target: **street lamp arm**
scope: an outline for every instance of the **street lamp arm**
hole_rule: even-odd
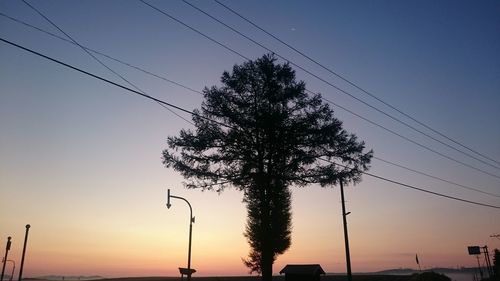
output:
[[[169,197],[178,199],[182,200],[188,204],[190,211],[190,220],[193,224],[194,222],[194,218],[192,214],[192,207],[190,203],[185,198],[177,196],[171,195],[169,195]],[[171,203],[167,203],[167,208],[168,206]]]

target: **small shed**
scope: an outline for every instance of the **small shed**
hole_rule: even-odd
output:
[[[318,264],[313,264],[293,265],[289,264],[284,267],[279,273],[281,274],[285,274],[285,281],[320,281],[320,275],[325,273],[321,266]]]

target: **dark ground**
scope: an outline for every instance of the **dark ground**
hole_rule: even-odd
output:
[[[408,281],[411,276],[409,275],[359,275],[353,274],[353,281]],[[227,276],[221,277],[192,277],[192,281],[259,281],[261,277],[255,276],[237,276],[233,277]],[[92,281],[179,281],[182,279],[179,277],[132,277],[128,278],[113,278],[97,280]],[[347,276],[343,275],[325,275],[321,277],[321,281],[347,281]],[[284,276],[273,276],[273,281],[283,281],[285,280]],[[184,281],[188,280],[184,278]]]

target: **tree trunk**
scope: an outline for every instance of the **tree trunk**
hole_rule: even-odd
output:
[[[262,221],[264,233],[263,234],[263,240],[261,252],[261,256],[262,258],[261,263],[262,281],[272,281],[272,269],[274,260],[273,241],[272,237],[273,235],[271,225],[271,212],[270,199],[271,199],[268,180],[266,179],[264,186],[263,192],[261,193],[262,197]]]
[[[262,274],[262,281],[272,281],[273,265],[273,256],[272,249],[265,249],[262,254],[262,262],[261,266]]]

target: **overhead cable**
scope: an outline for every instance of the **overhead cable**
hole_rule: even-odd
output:
[[[147,70],[142,67],[137,66],[102,52],[88,47],[89,46],[79,45],[89,51],[116,62],[129,67],[137,70],[146,74],[183,88],[191,92],[199,94],[204,94],[200,91],[196,90],[192,88],[169,79],[164,76],[157,74]],[[73,41],[70,40],[48,31],[16,18],[10,16],[0,12],[0,16],[2,16],[13,21],[41,32],[46,34],[50,36],[66,42],[76,45]]]
[[[139,0],[144,4],[179,23],[200,35],[219,45],[233,53],[238,55],[246,60],[250,60],[250,59],[238,52],[224,44],[207,35],[191,26],[176,18],[169,14],[163,10],[149,3],[144,0]],[[390,115],[354,96],[345,90],[341,89],[327,81],[303,68],[291,62],[289,63],[292,64],[320,80],[324,82],[343,93],[350,96],[355,99],[372,108],[384,114],[401,123],[411,127],[415,130],[420,131],[410,125]],[[500,176],[497,175],[476,167],[439,152],[423,145],[419,144],[419,146],[424,147],[428,150],[433,152],[447,159],[455,162],[472,169],[490,176],[500,179]],[[417,142],[411,141],[413,143],[417,144]],[[404,137],[404,138],[409,140],[408,138]],[[500,168],[493,166],[498,169]],[[274,53],[278,56],[280,55]]]
[[[143,93],[107,79],[92,73],[71,65],[61,61],[38,52],[5,39],[0,37],[0,41],[11,45],[46,59],[76,71],[92,77],[120,88],[137,95],[144,97],[153,101],[158,102],[165,105],[183,112],[187,113],[228,128],[232,128],[225,124],[215,120],[213,120],[202,115],[198,114],[194,112],[164,101],[147,94]]]
[[[204,37],[222,47],[239,56],[247,60],[251,60],[249,58],[245,56],[224,44],[223,44],[209,36],[186,24],[185,23],[169,14],[153,5],[143,0],[139,0],[143,3],[151,8],[168,17],[182,25],[188,28],[198,34]]]
[[[198,114],[180,107],[140,92],[104,78],[61,61],[43,54],[0,37],[0,41],[28,52],[76,71],[125,90],[132,93],[163,104],[181,111],[197,116],[206,120],[220,125],[225,127],[232,128],[232,127],[220,122]],[[467,203],[490,208],[500,209],[500,206],[491,205],[451,196],[439,193],[418,187],[406,184],[380,176],[365,172],[360,172],[369,176],[411,189],[446,198]],[[323,159],[320,159],[342,167],[348,168],[347,166]]]
[[[323,97],[322,99],[335,106],[342,109],[347,112],[367,122],[384,130],[409,142],[449,160],[460,164],[464,166],[495,178],[500,179],[500,176],[497,175],[476,167],[471,165],[452,157],[438,151],[422,144],[399,133],[375,122],[358,114],[353,111],[346,108],[330,100]]]
[[[25,0],[21,1],[36,12],[48,22],[62,33],[81,49],[90,56],[101,65],[114,74],[141,93],[145,94],[145,92],[123,76],[109,67],[99,59],[95,56],[88,50],[81,45],[67,33],[35,7],[29,3]],[[193,123],[166,106],[161,103],[157,103],[178,117],[191,124],[194,125]]]
[[[407,184],[394,180],[367,172],[363,171],[358,171],[361,173],[377,179],[407,188],[430,194],[441,197],[453,200],[467,203],[496,209],[500,209],[500,206],[492,205],[461,198],[440,193],[419,187],[412,185]],[[339,166],[345,168],[349,169],[349,167],[326,159],[321,158],[320,160]]]
[[[124,61],[82,45],[80,45],[90,51],[102,56],[110,59],[127,66],[138,70],[144,73],[191,91],[195,93],[202,94],[202,92],[193,89],[185,85],[154,73]],[[425,173],[421,171],[404,166],[404,165],[392,162],[379,157],[374,156],[374,158],[380,161],[415,173],[463,188],[471,190],[496,197],[500,197],[500,195],[491,193],[472,187],[461,184],[435,176]],[[0,12],[0,16],[3,16],[13,21],[24,25],[44,33],[60,40],[76,45],[75,43],[67,39],[37,27],[28,23],[4,14]],[[328,99],[322,99],[327,102],[363,120],[381,128],[390,131],[390,130],[381,125],[366,118]],[[313,92],[309,91],[311,94],[315,94]]]
[[[392,162],[379,157],[373,156],[373,158],[377,160],[396,167],[410,171],[414,173],[418,174],[434,179],[463,188],[469,190],[473,191],[500,198],[500,195],[484,191],[480,189],[468,186],[451,181],[426,173],[404,166],[403,165]]]
[[[208,13],[191,3],[186,0],[183,0],[184,3],[204,14],[212,19],[222,25],[253,43],[269,52],[273,53],[278,57],[321,81],[334,88],[342,93],[347,95],[382,114],[401,124],[443,145],[447,147],[465,155],[471,158],[484,164],[500,170],[500,166],[497,166],[481,159],[469,153],[465,152],[422,131],[409,124],[370,104],[348,92],[329,82],[287,58],[281,55],[275,51],[267,47],[246,35],[234,28]]]
[[[269,32],[252,21],[242,15],[233,9],[222,3],[218,0],[213,0],[217,3],[242,19],[253,26],[276,40],[312,62],[340,79],[364,93],[368,95],[392,109],[398,112],[404,116],[408,118],[433,132],[450,141],[482,157],[498,164],[500,164],[500,161],[496,160],[465,145],[458,141],[457,141],[420,121],[392,105],[378,97],[374,94],[355,83],[346,78],[342,75],[314,59],[308,55],[289,44],[273,34]]]

